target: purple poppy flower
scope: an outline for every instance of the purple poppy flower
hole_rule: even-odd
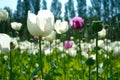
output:
[[[84,28],[84,19],[83,19],[80,17],[75,17],[70,20],[70,25],[75,29],[80,29],[80,30]]]
[[[67,49],[71,48],[73,45],[72,41],[65,41],[64,44],[64,48]]]
[[[34,40],[37,41],[39,40],[39,36],[34,36]]]

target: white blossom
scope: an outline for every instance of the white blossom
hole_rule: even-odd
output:
[[[58,34],[62,34],[68,31],[68,22],[66,21],[57,20],[54,27],[55,27],[55,29]]]
[[[19,31],[21,29],[22,25],[22,23],[16,22],[11,22],[11,25],[12,29],[17,30],[15,31]]]
[[[104,38],[106,35],[106,30],[103,28],[102,30],[98,32],[98,36],[102,38]]]

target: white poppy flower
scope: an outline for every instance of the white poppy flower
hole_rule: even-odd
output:
[[[47,36],[53,31],[54,27],[54,16],[52,12],[48,10],[40,10],[38,13],[36,23],[39,28],[40,32],[40,36],[44,37]]]
[[[103,28],[102,30],[98,32],[98,36],[102,38],[104,38],[106,35],[106,30]]]
[[[11,39],[9,35],[5,34],[0,34],[0,51],[3,52],[9,52],[10,50],[10,45]]]
[[[36,36],[40,36],[44,37],[48,35],[53,31],[54,27],[53,28],[54,21],[54,17],[53,13],[48,10],[40,10],[38,13],[38,15],[36,15],[32,13],[31,14],[29,10],[28,12],[28,16],[27,21],[28,31],[29,31],[31,35]]]
[[[17,22],[11,22],[11,25],[12,29],[19,31],[21,28],[22,24]]]
[[[11,38],[9,35],[2,33],[0,33],[0,52],[4,53],[5,52],[10,52],[10,43],[12,42],[14,45],[15,50],[17,47],[18,49],[18,43],[16,39],[15,38]]]
[[[28,30],[32,36],[39,36],[39,31],[40,33],[39,28],[36,24],[36,18],[37,16],[29,11],[28,12],[27,25]]]
[[[98,40],[98,46],[102,48],[102,47],[106,46],[104,44],[104,41],[102,40]]]
[[[51,41],[55,40],[56,36],[56,32],[54,31],[52,31],[49,35],[44,38],[46,39],[50,42],[53,42]]]
[[[8,60],[8,56],[6,55],[3,57],[6,62]]]
[[[73,57],[74,57],[78,54],[77,53],[76,49],[72,48],[68,50],[68,54]]]
[[[57,20],[54,27],[55,27],[56,32],[59,34],[66,33],[64,32],[68,31],[68,22],[66,21],[62,21],[61,23],[61,20]]]
[[[8,14],[7,10],[0,10],[0,21],[6,21],[7,19],[9,14]]]

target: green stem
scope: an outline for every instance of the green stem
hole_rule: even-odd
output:
[[[110,74],[111,80],[113,80],[113,74],[112,69],[113,67],[112,64],[113,66],[112,61],[112,55],[110,55]]]
[[[1,60],[0,65],[0,72],[2,72],[2,56],[0,52],[0,62]]]
[[[65,67],[65,55],[64,57],[64,80],[66,80],[66,76]]]
[[[109,71],[107,67],[106,69],[107,73],[106,77],[107,76],[106,80],[107,78],[108,80],[108,73]],[[107,51],[107,63],[109,63],[108,55],[109,56],[108,52]]]
[[[1,60],[0,65],[1,67],[0,70],[1,68],[0,72],[1,76],[2,74],[1,79],[5,79],[3,78],[6,76],[6,71],[4,71],[4,69],[2,65],[3,65],[2,58],[3,58],[3,54],[1,52],[0,55],[0,62]],[[5,72],[5,76],[4,75]]]
[[[58,65],[58,51],[57,46],[58,44],[56,40],[55,41],[55,47],[56,53],[57,63]]]
[[[63,68],[64,72],[64,80],[66,80],[66,75],[65,68],[66,70],[65,61],[65,55],[63,61],[65,62],[63,63],[64,65],[63,64],[64,70]],[[64,50],[63,48],[63,53],[65,53]],[[63,41],[63,45],[64,47],[64,43]]]
[[[105,43],[107,47],[106,55],[107,54],[106,62],[109,63],[109,59],[108,56],[109,58],[108,47],[108,42],[107,39]],[[108,73],[109,71],[107,67],[105,73],[104,78],[107,80],[108,78]],[[108,65],[109,67],[109,64]]]
[[[110,70],[110,74],[111,80],[113,80],[112,73],[112,65],[111,63]]]
[[[49,58],[49,62],[51,62],[51,54],[52,56],[51,51],[51,41],[50,44],[50,53]]]
[[[90,80],[90,79],[91,75],[90,77],[91,66],[89,66],[89,80]]]
[[[81,49],[81,43],[80,45],[81,41],[80,38],[81,38],[80,36],[79,41],[79,54],[78,63],[80,58],[80,62],[83,75],[82,73],[82,79],[84,80],[84,73],[83,69],[84,71],[83,66],[82,60]],[[81,33],[80,32],[80,34],[81,34]]]
[[[98,33],[96,33],[96,80],[98,80]]]
[[[41,39],[43,38],[39,37],[39,49],[40,61],[40,66],[41,74],[42,76],[41,76],[43,80],[43,65],[42,57],[43,59],[41,48]]]
[[[12,80],[12,51],[10,49],[10,80]]]

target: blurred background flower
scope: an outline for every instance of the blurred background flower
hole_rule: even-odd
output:
[[[55,40],[56,36],[56,32],[54,31],[52,31],[49,35],[44,38],[46,39],[50,42],[54,42],[52,41]]]
[[[69,27],[68,22],[66,21],[57,20],[54,27],[55,27],[55,29],[58,34],[62,34],[68,31]]]
[[[22,25],[22,23],[16,22],[11,22],[11,25],[12,29],[17,30],[15,31],[19,31],[21,29]]]
[[[72,48],[73,44],[71,41],[65,41],[64,44],[64,48],[67,49]]]
[[[6,21],[8,17],[9,13],[8,14],[7,10],[3,9],[4,10],[0,10],[0,21]]]
[[[37,41],[39,40],[39,36],[34,36],[34,40]]]
[[[102,30],[98,32],[98,36],[102,38],[106,37],[106,30],[103,28]]]

